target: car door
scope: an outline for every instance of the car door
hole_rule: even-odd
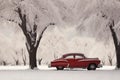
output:
[[[84,62],[84,57],[81,55],[75,55],[75,67],[77,68],[81,67],[79,68],[84,67],[84,63],[83,60]]]
[[[68,67],[73,68],[74,68],[75,64],[75,59],[74,55],[69,55],[64,58],[66,59],[68,63]]]

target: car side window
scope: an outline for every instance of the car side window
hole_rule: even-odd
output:
[[[85,58],[83,56],[77,55],[76,54],[75,58],[78,59]]]
[[[70,56],[66,56],[65,59],[73,59],[75,57],[72,55],[68,55]]]

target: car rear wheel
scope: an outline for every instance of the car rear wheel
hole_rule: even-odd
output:
[[[57,70],[63,70],[65,68],[61,66],[59,66],[55,68],[57,68]]]
[[[90,70],[96,70],[96,64],[90,64],[87,69]]]

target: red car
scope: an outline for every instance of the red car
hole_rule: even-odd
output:
[[[89,70],[96,70],[96,68],[99,68],[103,66],[100,64],[100,60],[97,58],[87,58],[83,55],[85,54],[77,53],[68,53],[70,54],[66,54],[61,57],[61,58],[51,61],[51,64],[50,62],[49,67],[56,67],[58,71],[59,70],[63,70],[65,68],[87,68]]]

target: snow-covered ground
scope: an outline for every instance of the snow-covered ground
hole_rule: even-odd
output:
[[[97,68],[97,70],[115,70],[115,66],[104,66],[100,68]],[[48,66],[44,65],[40,66],[37,67],[41,70],[56,70],[56,68],[48,68]],[[79,70],[77,71],[82,70],[87,70],[85,69],[77,68],[71,69],[68,68],[64,70]]]
[[[24,67],[16,67],[17,70],[16,71],[14,66],[13,70],[11,66],[11,71],[9,66],[9,69],[10,70],[5,70],[5,66],[4,68],[2,67],[0,67],[0,69],[3,69],[0,72],[0,80],[119,80],[119,78],[120,70],[112,70],[116,67],[105,66],[103,68],[99,69],[98,69],[95,71],[89,71],[82,69],[75,69],[69,70],[71,69],[66,69],[62,71],[58,71],[54,68],[49,68],[46,66],[39,66],[39,69],[32,70],[28,69],[28,66]],[[8,68],[8,67],[7,65],[6,69]],[[26,70],[23,70],[24,69]]]
[[[29,69],[29,66],[0,66],[0,70],[25,70]],[[37,70],[56,70],[56,68],[52,67],[50,68],[46,65],[41,65],[40,67],[39,65]],[[104,66],[100,68],[97,68],[97,70],[115,70],[115,66]],[[74,68],[76,69],[71,69],[68,68],[64,70],[84,70],[86,69]],[[35,68],[35,70],[36,70],[36,69]]]

